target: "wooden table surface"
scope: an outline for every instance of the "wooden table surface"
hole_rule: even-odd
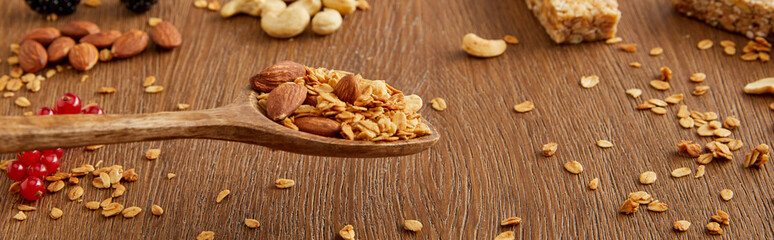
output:
[[[26,110],[13,105],[13,98],[0,99],[0,115],[17,115],[53,104],[57,97],[69,91],[79,95],[86,102],[95,101],[111,115],[176,111],[176,103],[191,103],[191,109],[206,109],[229,104],[249,77],[275,62],[287,59],[308,65],[354,71],[372,79],[384,79],[399,89],[420,95],[425,101],[441,96],[450,106],[442,113],[425,106],[421,114],[439,129],[442,138],[433,148],[417,155],[383,159],[352,159],[303,156],[245,144],[208,140],[178,140],[109,145],[92,153],[79,148],[68,150],[62,166],[65,170],[87,163],[118,164],[138,170],[140,181],[125,184],[129,191],[115,201],[144,209],[135,219],[106,218],[65,197],[69,187],[33,203],[40,210],[29,213],[26,221],[11,220],[20,196],[0,193],[0,231],[5,239],[191,239],[204,230],[215,231],[217,239],[335,239],[342,226],[352,223],[359,239],[492,239],[500,232],[514,230],[518,239],[690,239],[710,237],[704,227],[718,208],[731,214],[731,225],[721,239],[774,239],[771,166],[759,170],[742,168],[742,159],[757,143],[772,143],[771,97],[745,95],[741,89],[747,82],[774,75],[772,63],[749,62],[723,55],[716,42],[728,39],[737,43],[739,52],[748,39],[715,29],[675,13],[667,0],[621,1],[622,18],[618,35],[627,43],[639,43],[638,53],[626,53],[600,42],[577,45],[555,45],[522,1],[424,0],[371,1],[372,9],[347,16],[341,29],[326,38],[307,33],[290,40],[271,39],[262,32],[257,18],[242,16],[224,20],[217,13],[194,8],[189,0],[163,1],[146,14],[132,14],[112,0],[95,9],[81,6],[75,14],[50,23],[27,8],[21,0],[12,0],[0,8],[0,58],[11,56],[8,46],[34,27],[61,26],[71,20],[96,21],[102,29],[147,29],[147,18],[160,17],[176,24],[184,36],[183,47],[168,52],[150,48],[137,57],[97,65],[86,73],[66,71],[44,82],[41,92],[18,91],[33,102]],[[665,116],[633,109],[642,99],[661,98],[683,92],[691,109],[716,112],[723,118],[736,115],[743,124],[731,137],[744,140],[745,147],[734,153],[734,161],[712,161],[704,178],[671,178],[670,171],[680,167],[697,168],[696,160],[678,155],[675,143],[681,140],[710,141],[678,126],[673,105]],[[460,50],[462,36],[471,31],[489,39],[511,34],[520,38],[520,45],[511,45],[503,56],[491,59],[472,59]],[[644,189],[671,208],[662,214],[641,210],[630,216],[616,212],[628,193]],[[647,86],[663,65],[675,72],[671,91],[660,92]],[[705,72],[710,91],[700,98],[690,94],[696,84],[687,80],[693,72]],[[111,192],[91,187],[91,176],[80,183],[86,189],[83,201],[104,200]],[[156,76],[166,90],[158,94],[144,94],[141,82],[146,76]],[[593,89],[582,89],[578,83],[581,75],[598,75],[602,82]],[[537,109],[524,115],[513,112],[512,105],[527,100],[533,101]],[[418,219],[425,226],[419,234],[402,230],[404,219]],[[556,155],[547,159],[540,154],[541,144],[554,141],[560,145]],[[585,170],[579,175],[568,174],[561,165],[573,159],[582,163]],[[659,174],[655,185],[639,185],[637,176],[646,170]],[[293,178],[297,184],[287,191],[274,188],[273,181],[278,178]],[[673,232],[672,222],[682,219],[693,222],[687,233]],[[499,221],[515,215],[525,219],[519,226],[501,227]],[[142,156],[149,148],[162,148],[160,159],[150,162]],[[717,46],[701,52],[695,45],[700,39],[713,39]],[[632,87],[644,90],[641,99],[633,100],[623,92]],[[55,221],[46,216],[52,207],[62,208],[65,216]],[[717,192],[727,187],[736,193],[732,201],[723,201]],[[258,218],[262,227],[253,230],[244,226],[244,218]],[[214,199],[222,189],[231,189],[231,195],[218,205]],[[152,203],[166,209],[161,218],[149,214]],[[593,177],[602,180],[598,191],[589,191],[586,186]],[[606,138],[616,146],[600,150],[594,142]],[[663,47],[664,55],[653,58],[647,54],[651,47]],[[95,90],[107,86],[119,90],[112,95],[99,95]],[[2,176],[0,189],[7,189],[13,182]],[[644,64],[641,69],[627,67],[632,60]],[[10,68],[3,61],[0,74],[7,74]],[[83,73],[91,76],[84,82],[79,81]],[[10,154],[2,154],[1,160],[15,157]],[[178,176],[167,180],[167,172]]]

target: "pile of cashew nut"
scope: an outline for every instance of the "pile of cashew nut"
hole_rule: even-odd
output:
[[[239,14],[245,14],[253,16],[261,17],[261,27],[268,35],[277,38],[290,38],[298,35],[304,32],[311,22],[311,29],[315,34],[324,35],[330,34],[339,29],[343,20],[342,16],[355,12],[358,4],[358,0],[233,0],[225,4],[221,9],[221,15],[224,17],[230,17]]]

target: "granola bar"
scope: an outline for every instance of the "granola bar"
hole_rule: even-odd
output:
[[[621,14],[618,8],[618,4],[616,0],[525,0],[528,6],[544,27],[552,39],[557,43],[567,43],[576,44],[585,41],[591,41],[607,39],[614,37]]]
[[[715,27],[742,34],[751,39],[755,37],[766,37],[771,33],[772,29],[771,21],[774,14],[774,2],[767,0],[670,0],[677,11],[689,17],[695,18]]]

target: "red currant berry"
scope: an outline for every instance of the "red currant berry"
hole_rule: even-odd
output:
[[[43,182],[40,178],[36,177],[27,177],[21,182],[20,187],[20,193],[26,200],[33,201],[40,199],[44,193],[45,187]]]
[[[42,107],[37,113],[37,115],[46,115],[44,116],[54,115],[56,114],[53,109],[46,107]]]
[[[39,163],[44,165],[48,171],[47,170],[46,176],[50,175],[56,172],[58,169],[60,165],[60,160],[58,156],[54,153],[44,153]]]
[[[38,150],[32,150],[34,151],[30,151],[19,153],[17,155],[17,160],[21,162],[22,164],[26,165],[30,165],[36,163],[40,160],[41,154]]]
[[[61,159],[64,153],[64,149],[60,148],[55,148],[57,149],[53,149],[43,150],[41,151],[43,156],[44,156],[47,154],[56,154],[56,156]]]
[[[83,114],[95,114],[100,115],[104,114],[103,110],[100,107],[96,106],[91,106],[84,108],[82,111]]]
[[[77,114],[81,112],[81,100],[75,95],[71,93],[67,93],[58,100],[57,100],[55,104],[54,111],[59,114]]]
[[[45,165],[41,163],[35,163],[37,164],[30,165],[28,168],[28,177],[39,177],[41,178],[46,177],[49,171]]]
[[[16,181],[20,181],[27,177],[27,170],[25,165],[18,161],[13,161],[7,164],[7,175],[9,179]]]

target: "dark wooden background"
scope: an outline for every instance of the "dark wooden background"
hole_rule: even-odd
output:
[[[758,170],[742,168],[742,157],[758,143],[772,143],[771,97],[745,95],[741,90],[745,83],[774,74],[773,63],[746,62],[724,55],[716,42],[726,39],[737,42],[739,53],[747,38],[717,30],[674,13],[667,0],[621,1],[622,20],[618,30],[625,43],[639,43],[638,53],[626,53],[603,43],[561,46],[552,42],[521,0],[370,1],[373,9],[346,17],[341,30],[324,38],[308,32],[292,40],[271,39],[260,30],[259,19],[243,16],[223,20],[217,13],[194,8],[191,0],[163,0],[148,13],[133,15],[114,0],[107,0],[98,8],[80,7],[75,14],[50,23],[27,8],[21,0],[9,0],[0,9],[0,56],[4,59],[11,55],[7,46],[35,27],[60,26],[71,20],[91,20],[104,29],[146,29],[148,17],[162,17],[179,27],[185,39],[181,48],[166,53],[151,47],[136,58],[97,64],[83,84],[75,71],[60,73],[45,82],[40,93],[16,92],[32,100],[32,108],[22,109],[13,105],[13,99],[0,99],[0,115],[17,115],[53,104],[57,97],[69,91],[80,95],[86,102],[95,101],[111,115],[173,111],[177,103],[191,103],[191,109],[204,109],[227,105],[252,75],[276,61],[290,59],[307,65],[354,71],[373,79],[384,79],[396,87],[425,98],[444,97],[450,108],[440,113],[426,106],[421,113],[438,128],[442,138],[431,150],[412,156],[383,159],[354,159],[309,157],[244,144],[207,140],[179,140],[110,145],[93,153],[71,148],[63,160],[63,169],[104,160],[103,165],[120,164],[137,170],[141,180],[127,184],[128,193],[116,200],[126,206],[140,206],[144,211],[134,219],[108,218],[66,199],[66,191],[51,194],[34,204],[42,210],[29,213],[26,222],[11,220],[20,197],[4,193],[12,181],[0,177],[0,230],[6,239],[192,239],[203,230],[214,230],[218,239],[335,239],[342,226],[352,223],[359,239],[491,239],[502,231],[515,230],[518,239],[691,239],[709,237],[704,227],[717,208],[730,212],[732,224],[722,239],[774,239],[771,166]],[[694,159],[677,156],[675,144],[678,140],[710,141],[678,126],[673,105],[665,116],[633,110],[638,103],[624,94],[625,88],[643,88],[642,98],[662,98],[675,93],[686,93],[685,103],[693,109],[718,112],[721,117],[737,116],[743,124],[732,136],[744,140],[745,146],[734,154],[735,162],[711,162],[704,178],[671,178],[668,173],[679,167],[697,168]],[[509,48],[503,56],[491,59],[471,59],[460,48],[462,36],[471,31],[489,39],[514,34],[522,43]],[[666,213],[641,212],[628,216],[616,213],[628,192],[644,190],[671,207]],[[647,83],[658,76],[660,66],[668,66],[676,72],[671,91],[663,92],[652,90]],[[689,95],[695,85],[687,80],[692,72],[705,72],[711,90],[701,98]],[[167,90],[158,94],[144,94],[141,79],[153,75]],[[86,177],[84,201],[104,200],[111,192],[93,188]],[[582,75],[598,74],[602,82],[593,89],[582,89],[577,82]],[[559,142],[559,152],[551,159],[540,156],[540,145],[552,141]],[[421,233],[408,233],[401,228],[404,219],[417,219],[425,225]],[[657,183],[645,187],[637,182],[639,173],[654,170],[659,176]],[[561,166],[572,159],[581,162],[586,170],[578,176],[567,173]],[[513,113],[512,105],[526,100],[534,101],[536,110],[525,114]],[[687,219],[693,224],[687,233],[672,232],[672,221]],[[296,179],[295,188],[278,190],[271,183],[278,178]],[[499,227],[499,220],[518,215],[525,221],[516,227]],[[142,157],[148,148],[162,148],[160,159],[150,162]],[[713,39],[717,46],[703,52],[695,48],[701,39]],[[51,206],[64,209],[64,216],[55,222],[47,216]],[[227,188],[233,192],[223,203],[215,204],[216,193]],[[594,145],[597,139],[610,139],[616,147],[602,150]],[[243,219],[256,218],[263,224],[259,229],[246,229]],[[724,188],[733,189],[735,197],[727,203],[717,193]],[[587,183],[597,176],[602,182],[598,191],[587,191]],[[150,215],[151,203],[166,209],[162,218]],[[114,95],[98,95],[96,89],[105,86],[119,89]],[[664,47],[663,56],[648,57],[648,48]],[[643,62],[643,69],[633,69],[626,65],[632,61]],[[3,61],[0,74],[7,74],[10,68]],[[169,171],[178,175],[172,181],[165,178]]]

